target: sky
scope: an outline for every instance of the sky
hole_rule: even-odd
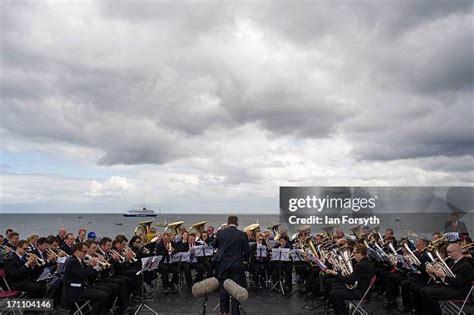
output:
[[[1,6],[0,212],[122,212],[129,208],[145,206],[167,212],[190,212],[279,213],[279,186],[433,186],[474,185],[474,110],[473,103],[474,60],[473,1],[73,1],[3,1]]]

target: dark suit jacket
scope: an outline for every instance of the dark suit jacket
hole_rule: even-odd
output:
[[[67,255],[71,256],[73,253],[73,247],[70,247],[66,244],[64,244],[60,246],[60,249],[67,253]]]
[[[76,256],[71,256],[66,259],[64,274],[64,281],[66,285],[66,300],[71,301],[78,300],[83,292],[85,291],[88,285],[88,279],[93,278],[93,274],[98,272],[83,262],[81,266],[81,264]],[[77,286],[79,283],[81,286]]]
[[[355,264],[354,269],[352,274],[346,277],[339,274],[337,277],[347,284],[353,284],[356,282],[358,283],[356,289],[365,292],[369,286],[371,278],[374,274],[374,270],[372,265],[367,257]]]
[[[5,260],[5,269],[6,279],[10,285],[11,289],[15,289],[19,287],[28,282],[34,282],[38,277],[41,272],[40,267],[36,266],[32,268],[27,267],[25,264],[16,253],[11,253],[8,259]]]
[[[462,258],[455,264],[450,267],[455,276],[454,278],[450,277],[445,277],[445,282],[450,286],[460,290],[463,294],[467,294],[471,287],[471,284],[473,280],[474,274],[473,269],[470,263],[467,258]]]
[[[168,250],[165,246],[163,241],[161,240],[160,242],[156,243],[156,245],[155,252],[157,256],[163,256],[161,262],[169,262],[170,260],[170,256]],[[173,249],[171,253],[172,254],[173,254],[178,251],[178,244],[172,241],[170,242]]]
[[[215,261],[219,263],[223,266],[228,266],[232,265],[236,263],[242,263],[248,260],[250,254],[250,250],[246,233],[237,229],[235,226],[230,226],[218,232],[214,244],[214,248],[218,249],[215,259]]]
[[[457,221],[457,225],[455,230],[453,227],[453,221],[447,221],[445,224],[444,229],[444,233],[452,232],[467,233],[468,233],[467,227],[466,227],[465,223],[461,221]]]

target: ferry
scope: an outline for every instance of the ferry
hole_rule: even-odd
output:
[[[144,207],[142,210],[136,209],[128,210],[127,213],[123,214],[124,217],[156,217],[157,215],[154,210],[148,209]]]

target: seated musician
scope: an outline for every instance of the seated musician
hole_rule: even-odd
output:
[[[64,279],[66,287],[66,300],[73,301],[88,300],[89,298],[92,302],[92,307],[91,314],[105,314],[107,304],[110,298],[107,292],[90,286],[89,281],[91,274],[96,273],[95,267],[97,263],[96,260],[92,260],[88,266],[84,260],[89,247],[84,243],[77,243],[73,249],[73,255],[67,258],[64,273]]]
[[[210,239],[208,234],[207,231],[203,231],[200,236],[200,241],[201,243],[205,243],[207,245],[212,246],[212,241],[214,241]]]
[[[186,282],[188,289],[191,289],[193,284],[191,270],[195,269],[197,273],[195,280],[195,282],[199,282],[203,279],[204,271],[204,265],[198,262],[197,261],[193,262],[194,252],[191,250],[197,245],[195,241],[197,235],[193,233],[190,234],[186,231],[182,233],[180,242],[177,243],[177,248],[178,252],[191,252],[191,262],[181,262],[181,268],[183,271],[185,276]]]
[[[37,283],[36,280],[41,273],[41,269],[38,264],[36,255],[32,254],[27,255],[28,245],[27,240],[21,240],[16,243],[16,250],[5,261],[5,269],[6,279],[11,289],[13,290],[26,291],[28,298],[39,298],[43,297],[44,289],[41,284]]]
[[[164,293],[168,293],[176,291],[176,286],[178,282],[178,269],[171,261],[171,257],[177,250],[177,244],[171,240],[171,234],[166,232],[162,236],[162,240],[156,243],[156,247],[155,251],[157,256],[163,256],[158,269],[161,275]],[[172,275],[172,280],[169,279],[170,272]]]
[[[60,245],[60,249],[66,253],[68,255],[72,255],[73,251],[73,247],[75,242],[75,238],[73,233],[67,233],[64,240],[64,244]]]
[[[283,276],[285,280],[284,290],[287,292],[291,292],[292,288],[292,275],[293,265],[292,261],[272,261],[273,269],[272,279],[273,283],[280,281],[279,274]],[[292,249],[292,246],[289,240],[289,238],[286,234],[282,234],[280,238],[278,243],[275,248],[285,248]]]
[[[98,289],[104,291],[110,296],[107,305],[107,309],[111,308],[116,297],[118,297],[117,301],[119,308],[117,311],[120,315],[121,311],[126,311],[129,306],[129,294],[125,284],[123,282],[117,281],[107,277],[102,277],[102,273],[111,267],[104,258],[97,255],[97,251],[99,247],[96,241],[92,240],[87,240],[85,243],[88,247],[87,253],[85,259],[89,265],[89,260],[95,260],[96,262],[94,269],[96,269],[98,273],[91,273],[89,279],[89,283],[94,289]]]
[[[429,314],[442,314],[440,309],[439,302],[441,300],[454,299],[464,299],[469,291],[473,280],[474,274],[472,266],[464,256],[462,252],[462,247],[458,244],[450,244],[447,249],[447,253],[452,260],[450,267],[454,277],[451,277],[445,273],[442,269],[434,268],[431,266],[427,266],[426,270],[429,274],[433,274],[441,280],[441,282],[431,286],[425,287],[420,290],[420,294],[423,304],[423,309]]]
[[[409,272],[407,275],[407,279],[402,281],[400,285],[401,289],[403,312],[411,312],[414,307],[413,298],[412,300],[413,292],[415,286],[425,286],[428,280],[428,276],[425,269],[425,265],[429,260],[429,259],[426,253],[426,248],[428,244],[428,241],[424,239],[418,239],[416,242],[416,250],[413,254],[417,257],[421,264],[419,266],[415,266],[418,272]]]
[[[29,245],[29,249],[28,252],[32,252],[36,249],[37,243],[39,236],[35,234],[30,234],[32,235],[28,236],[27,241]]]
[[[261,256],[258,252],[258,248],[257,244],[264,246],[266,251],[267,251],[267,244],[265,240],[265,236],[262,232],[257,234],[257,242],[250,246],[250,259],[249,263],[250,271],[253,277],[256,287],[263,286],[265,285],[267,267],[270,253],[268,251],[266,257],[266,258],[261,257]]]
[[[16,250],[17,244],[20,239],[19,234],[20,233],[14,232],[13,231],[8,234],[7,241],[5,244],[5,245],[14,251]]]
[[[216,236],[216,234],[214,232],[215,228],[212,226],[208,226],[206,230],[206,231],[208,235],[210,240],[213,241],[215,240]]]
[[[367,246],[360,244],[356,244],[353,251],[355,259],[357,262],[351,275],[346,276],[342,276],[342,274],[333,270],[329,270],[325,271],[335,276],[339,281],[340,285],[333,284],[329,296],[329,302],[334,306],[335,314],[338,315],[347,314],[348,310],[343,300],[352,300],[361,298],[369,286],[371,279],[374,274],[372,265],[367,257]],[[349,288],[344,285],[355,285],[355,288]]]

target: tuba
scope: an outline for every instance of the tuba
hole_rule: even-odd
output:
[[[184,222],[185,221],[176,221],[178,222],[169,223],[164,230],[163,233],[168,233],[166,232],[171,231],[172,236],[174,237],[180,234],[180,230]]]
[[[189,233],[193,232],[195,230],[197,235],[196,240],[199,240],[200,236],[204,230],[204,227],[207,222],[208,221],[202,221],[197,223],[196,223],[191,226],[189,230]]]
[[[143,243],[147,243],[151,241],[155,235],[151,232],[150,228],[152,221],[142,221],[144,222],[139,222],[137,227],[136,227],[134,231],[135,235],[139,236],[142,242]]]
[[[257,235],[260,231],[260,225],[257,223],[253,224],[251,224],[245,227],[244,230],[245,233],[251,232],[255,240],[257,236]]]

